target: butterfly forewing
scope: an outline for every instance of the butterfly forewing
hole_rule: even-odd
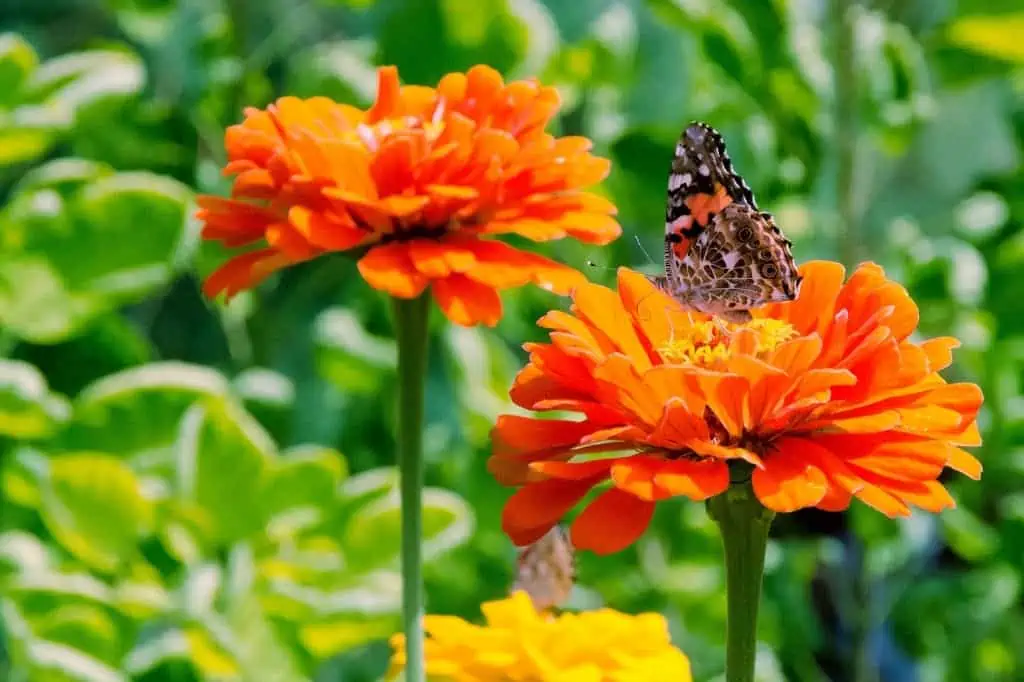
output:
[[[721,135],[707,124],[694,122],[684,130],[677,143],[668,182],[665,246],[665,282],[667,291],[686,306],[706,313],[724,315],[737,321],[749,318],[748,310],[773,301],[787,301],[797,297],[800,281],[789,244],[770,214],[760,212],[752,191],[733,167]]]

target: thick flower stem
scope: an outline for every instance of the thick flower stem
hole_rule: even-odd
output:
[[[709,500],[707,506],[710,516],[720,526],[726,562],[727,602],[726,682],[754,682],[757,636],[757,620],[767,540],[774,513],[758,502],[749,479],[741,483],[733,483],[727,491]]]
[[[424,393],[427,358],[427,327],[430,299],[424,295],[410,300],[394,299],[395,324],[398,353],[398,459],[400,474],[401,513],[401,551],[403,624],[407,661],[404,675],[407,682],[425,682],[423,618],[424,614],[421,553],[423,468],[422,441],[424,414]]]

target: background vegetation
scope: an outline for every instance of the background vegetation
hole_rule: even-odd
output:
[[[537,75],[565,94],[559,133],[588,135],[615,164],[606,188],[621,209],[624,238],[606,250],[556,243],[549,252],[606,282],[621,264],[654,269],[641,247],[656,254],[661,239],[665,178],[676,135],[690,119],[705,119],[723,131],[735,162],[794,242],[797,258],[876,259],[920,302],[924,335],[956,335],[965,342],[951,376],[982,384],[985,476],[979,484],[953,482],[958,510],[895,522],[857,505],[848,514],[799,513],[778,521],[770,551],[762,620],[762,680],[857,681],[1021,680],[1024,668],[1024,307],[1024,9],[1018,0],[728,0],[0,0],[0,679],[32,682],[377,680],[383,672],[398,614],[397,511],[392,464],[394,351],[386,299],[368,289],[345,257],[325,258],[290,270],[225,307],[203,301],[198,284],[223,254],[199,242],[193,202],[196,192],[224,194],[222,134],[247,105],[263,106],[279,95],[325,95],[364,106],[373,97],[375,64],[398,64],[404,82],[432,84],[445,72],[487,62],[513,77]],[[428,415],[428,609],[475,618],[481,601],[502,596],[510,583],[514,551],[497,524],[505,492],[484,471],[489,425],[508,406],[507,390],[541,312],[566,301],[526,288],[506,295],[507,314],[496,332],[451,327],[433,315]],[[700,504],[661,505],[652,528],[637,546],[610,558],[583,555],[573,606],[662,611],[701,681],[722,674],[725,601],[719,541]]]

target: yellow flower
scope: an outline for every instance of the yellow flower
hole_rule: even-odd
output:
[[[482,604],[486,625],[474,625],[454,616],[428,615],[423,622],[428,636],[425,646],[427,676],[431,682],[655,682],[659,680],[687,681],[691,679],[688,658],[671,644],[666,621],[661,615],[653,613],[630,615],[607,609],[553,616],[536,610],[525,592],[517,591],[508,598]],[[388,677],[392,680],[405,665],[404,636],[396,633],[391,642],[395,651]]]

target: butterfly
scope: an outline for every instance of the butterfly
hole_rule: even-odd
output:
[[[537,611],[544,611],[564,603],[571,593],[575,580],[575,552],[567,531],[562,525],[556,525],[538,540],[521,550],[517,559],[516,579],[510,591],[524,590],[530,597]]]
[[[785,237],[771,215],[758,209],[752,190],[733,168],[722,137],[713,127],[701,122],[693,122],[684,130],[677,143],[668,181],[663,275],[650,277],[653,283],[688,308],[719,317],[728,322],[743,323],[752,319],[749,310],[771,302],[792,301],[798,296],[802,278],[798,273],[791,250],[792,243]]]

